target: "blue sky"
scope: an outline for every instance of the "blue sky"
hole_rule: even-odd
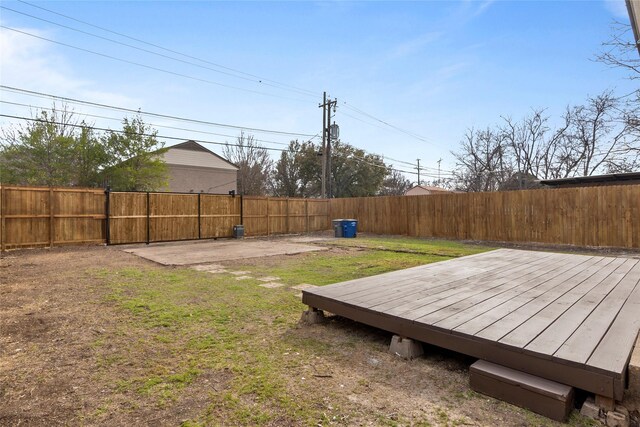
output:
[[[368,151],[413,163],[417,157],[433,173],[441,157],[444,172],[454,165],[450,151],[456,149],[466,129],[496,124],[502,116],[522,117],[533,107],[544,107],[555,117],[568,105],[583,102],[589,96],[610,88],[622,96],[636,88],[622,70],[611,69],[593,60],[611,33],[612,20],[629,22],[623,0],[578,2],[471,1],[455,2],[111,2],[32,2],[53,11],[209,62],[197,62],[220,72],[171,60],[62,28],[6,9],[0,10],[1,25],[125,60],[193,77],[187,78],[105,58],[1,28],[0,33],[0,84],[128,108],[221,123],[314,135],[321,132],[322,115],[318,105],[324,90],[339,100],[336,118],[344,141]],[[167,119],[147,118],[163,135],[231,143],[240,130],[174,122]],[[102,31],[20,2],[2,0],[3,7],[192,62],[196,61]],[[38,106],[51,106],[51,101],[0,90],[1,100]],[[268,147],[280,148],[292,138],[286,135],[255,133]],[[78,105],[73,107],[78,114],[102,115],[121,119],[124,113]],[[4,103],[0,107],[5,114],[29,115],[29,109]],[[97,126],[118,129],[118,121],[86,117]],[[222,136],[161,127],[172,126],[227,135]],[[377,118],[418,137],[392,129]],[[285,84],[286,88],[270,86],[269,80]],[[410,171],[411,166],[391,161],[395,165]],[[208,146],[219,153],[220,146]],[[236,73],[229,68],[256,76]]]

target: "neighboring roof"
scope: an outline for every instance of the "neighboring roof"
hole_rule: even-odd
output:
[[[588,176],[568,178],[545,180],[541,180],[540,183],[545,185],[552,186],[586,185],[605,184],[613,185],[618,184],[628,184],[634,182],[634,181],[640,183],[640,172],[631,172],[629,173],[616,173],[612,174]]]
[[[191,140],[179,144],[168,147],[164,155],[164,159],[167,164],[181,165],[203,167],[221,169],[238,170],[239,168],[227,160],[196,142]]]
[[[405,195],[418,194],[444,193],[448,193],[452,191],[438,187],[432,186],[416,185],[405,192]]]
[[[626,0],[626,4],[632,27],[634,36],[634,40],[639,53],[640,54],[640,0]]]

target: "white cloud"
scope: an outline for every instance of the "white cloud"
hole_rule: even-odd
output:
[[[128,96],[105,90],[89,78],[79,76],[78,72],[64,55],[54,50],[48,42],[13,31],[5,29],[0,29],[0,81],[2,85],[39,92],[105,104],[128,107],[140,103]],[[48,107],[52,105],[52,100],[17,94],[12,92],[2,91],[0,95],[3,100],[38,106]],[[3,113],[23,116],[30,115],[27,108],[1,104]],[[40,37],[56,38],[50,34],[34,28],[15,28]],[[79,113],[84,112],[89,113],[89,108],[79,105],[72,108]]]
[[[604,0],[605,8],[617,19],[628,19],[628,13],[626,5],[624,0]]]
[[[391,58],[396,59],[412,55],[419,52],[426,46],[440,38],[443,34],[440,32],[428,32],[412,39],[403,42],[399,44],[393,49],[391,54]]]
[[[465,0],[461,6],[460,11],[465,18],[470,19],[477,17],[482,14],[487,10],[494,4],[496,0]]]

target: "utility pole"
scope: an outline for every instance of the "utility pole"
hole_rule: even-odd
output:
[[[323,97],[323,103],[318,106],[323,108],[323,116],[322,149],[322,160],[321,193],[321,197],[326,199],[326,156],[327,138],[326,127],[327,129],[326,120],[326,92],[324,92]]]
[[[333,106],[334,114],[337,106],[337,99],[331,100],[327,100],[326,92],[324,92],[323,103],[318,106],[323,108],[323,152],[322,175],[322,198],[331,198],[333,195],[331,181],[331,142],[332,138],[331,131],[331,109]]]
[[[439,184],[437,185],[440,185],[440,169],[441,171],[440,167],[442,159],[441,158],[437,161],[438,165],[438,182]]]
[[[422,185],[421,184],[420,177],[420,160],[418,157],[417,161],[417,165],[418,179],[418,186]]]

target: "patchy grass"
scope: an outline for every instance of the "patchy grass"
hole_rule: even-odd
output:
[[[184,425],[215,424],[221,418],[229,425],[291,425],[346,424],[344,410],[338,405],[319,405],[317,399],[307,397],[314,373],[296,375],[296,371],[310,370],[309,360],[328,356],[335,350],[329,342],[304,334],[297,334],[299,317],[303,307],[293,291],[286,289],[266,289],[258,286],[261,282],[255,279],[237,281],[231,274],[210,274],[184,268],[143,270],[132,268],[116,270],[100,270],[93,272],[107,283],[110,289],[107,300],[116,304],[129,320],[121,330],[125,338],[136,339],[129,347],[115,354],[103,355],[97,369],[106,376],[116,363],[131,359],[133,355],[151,353],[150,357],[136,363],[136,374],[113,378],[113,386],[119,393],[153,399],[158,407],[164,407],[174,401],[206,371],[224,377],[225,383],[208,391],[209,406],[199,417],[187,420]],[[251,271],[255,277],[274,275],[289,285],[311,283],[320,285],[357,278],[447,259],[451,257],[427,254],[435,245],[428,241],[428,250],[414,253],[339,248],[297,256],[271,259],[266,267],[259,259],[234,262],[234,268]],[[342,350],[352,351],[357,347],[367,347],[361,337],[345,336]],[[389,425],[403,425],[402,421],[379,414]],[[457,245],[457,253],[467,250],[477,253],[478,247],[468,248]],[[359,378],[358,387],[362,388],[370,380]],[[377,239],[361,239],[376,245]],[[417,247],[414,243],[406,242],[406,246]]]
[[[232,263],[233,267],[242,270],[250,271],[252,275],[269,276],[275,276],[280,278],[279,282],[291,285],[306,283],[317,285],[325,285],[379,274],[392,271],[449,259],[449,257],[427,255],[351,249],[351,250],[324,252],[311,252],[298,257],[285,257],[278,260],[275,264],[259,265],[253,260],[245,260]]]
[[[354,239],[342,239],[336,240],[326,243],[328,245],[343,247],[351,247],[401,252],[427,255],[451,257],[459,257],[484,252],[494,248],[483,246],[466,244],[454,241],[413,238],[399,236],[395,237],[387,237],[367,236]]]
[[[484,252],[493,248],[447,241],[440,241],[402,237],[389,238],[385,237],[359,237],[355,239],[342,239],[320,243],[335,248],[344,248],[344,251],[313,252],[293,257],[276,257],[275,263],[249,259],[225,263],[239,270],[248,271],[255,275],[280,277],[280,282],[291,285],[306,283],[320,286],[369,276],[444,260],[452,258]]]
[[[145,363],[137,376],[117,379],[113,385],[121,392],[155,397],[160,406],[174,399],[205,370],[224,373],[228,381],[219,392],[210,392],[211,406],[201,421],[212,422],[222,409],[229,424],[260,425],[282,418],[289,420],[304,418],[305,409],[290,397],[285,386],[286,370],[292,366],[281,357],[293,343],[286,339],[266,340],[266,335],[281,334],[295,325],[301,309],[300,303],[291,292],[277,292],[259,287],[256,281],[237,281],[230,275],[210,275],[187,269],[142,271],[131,269],[123,269],[115,273],[106,271],[98,272],[102,277],[108,278],[112,293],[108,297],[130,316],[126,335],[138,337],[135,347],[141,352],[161,346],[162,353],[154,352],[154,358]],[[256,410],[254,402],[264,405],[265,410]],[[304,347],[304,342],[296,342],[295,345]],[[270,411],[269,407],[277,407],[278,411]]]

